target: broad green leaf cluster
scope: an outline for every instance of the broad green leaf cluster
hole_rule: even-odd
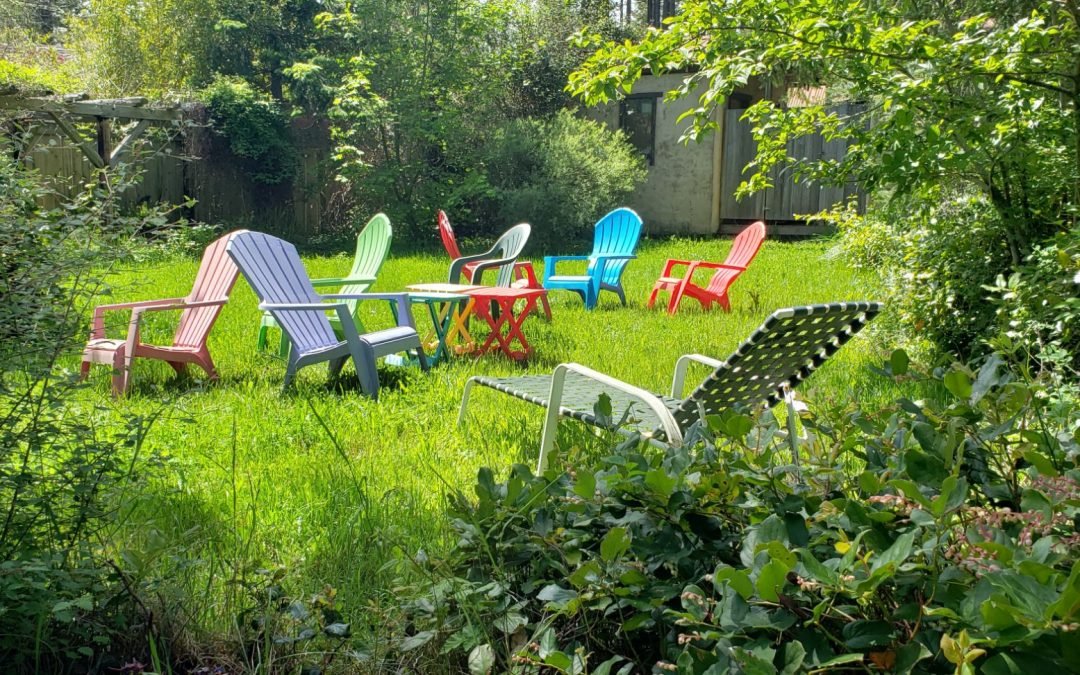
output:
[[[628,445],[608,457],[538,476],[517,465],[502,484],[482,468],[471,500],[461,496],[450,506],[457,543],[447,559],[425,562],[428,577],[405,607],[418,632],[399,646],[408,653],[425,648],[430,658],[454,658],[475,672],[654,673],[798,673],[848,670],[908,673],[973,673],[1066,672],[1079,667],[1075,627],[1080,606],[1080,471],[1076,413],[1053,414],[1039,385],[1012,375],[995,356],[972,370],[959,364],[930,373],[916,372],[906,354],[897,350],[880,370],[887,376],[936,382],[940,395],[921,401],[902,399],[882,410],[864,410],[850,403],[804,416],[803,462],[794,465],[771,415],[756,421],[734,412],[705,421],[695,447],[663,450]]]

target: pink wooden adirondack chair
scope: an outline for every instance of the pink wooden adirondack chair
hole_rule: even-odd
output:
[[[226,246],[235,231],[218,239],[209,245],[204,252],[199,270],[191,291],[187,297],[97,306],[94,311],[90,339],[84,351],[81,369],[82,377],[86,378],[93,362],[113,366],[113,395],[120,396],[127,392],[130,382],[132,361],[136,357],[150,358],[166,361],[178,374],[184,371],[188,363],[194,363],[203,369],[213,381],[218,377],[206,343],[208,335],[238,276],[238,269],[226,252]],[[172,344],[168,346],[159,346],[143,343],[140,339],[140,320],[146,311],[182,310]],[[104,313],[116,310],[131,310],[127,339],[108,339],[105,332]]]
[[[731,249],[724,263],[668,259],[662,274],[653,287],[647,305],[651,309],[661,291],[669,292],[668,314],[674,315],[685,295],[700,301],[704,309],[710,309],[713,303],[717,303],[726,311],[730,311],[728,291],[734,282],[749,265],[759,251],[766,234],[764,222],[758,221],[741,231],[734,241]],[[707,268],[716,270],[706,287],[697,286],[692,280],[697,268]],[[675,267],[687,266],[681,277],[671,275]]]

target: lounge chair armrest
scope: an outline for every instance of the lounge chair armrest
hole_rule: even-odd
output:
[[[561,408],[561,401],[565,379],[568,374],[587,378],[628,395],[646,405],[658,418],[669,444],[676,447],[682,443],[682,434],[677,422],[662,400],[652,393],[577,363],[564,363],[556,367],[553,373],[549,402],[549,416],[554,409],[559,413],[570,412]]]
[[[370,276],[356,275],[358,276],[349,276],[338,278],[327,278],[311,279],[312,285],[317,288],[324,287],[340,286],[354,284],[373,284],[376,277]]]
[[[671,394],[671,398],[682,398],[686,374],[688,367],[691,362],[696,362],[714,369],[718,368],[724,363],[722,361],[699,354],[687,354],[680,357],[677,361],[674,373]]]

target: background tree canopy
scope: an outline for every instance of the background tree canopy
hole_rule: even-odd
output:
[[[858,181],[879,199],[871,221],[893,209],[892,217],[874,227],[893,230],[875,248],[902,314],[948,348],[967,353],[994,328],[994,310],[983,287],[1022,268],[1036,251],[1052,245],[1062,251],[1062,276],[1075,267],[1077,206],[1080,202],[1080,124],[1080,50],[1076,25],[1080,11],[1076,2],[973,0],[955,3],[861,0],[736,0],[709,2],[690,0],[663,30],[650,30],[639,43],[591,40],[599,49],[571,79],[573,92],[589,103],[611,100],[627,90],[645,73],[686,72],[685,81],[667,97],[697,96],[688,140],[716,129],[714,113],[732,91],[756,77],[789,86],[825,86],[834,97],[867,102],[866,112],[847,119],[823,105],[789,108],[765,99],[747,111],[759,148],[743,190],[767,188],[771,168],[785,166],[797,175],[833,183]],[[849,140],[849,154],[841,161],[789,157],[786,150],[790,139],[817,132]],[[950,247],[961,221],[980,233],[977,249]],[[1074,327],[1056,337],[1076,341]]]

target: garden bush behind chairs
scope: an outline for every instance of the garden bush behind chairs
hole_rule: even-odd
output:
[[[838,350],[880,312],[881,305],[871,302],[847,302],[776,310],[725,362],[698,354],[685,354],[677,360],[670,396],[657,395],[575,363],[559,364],[551,374],[510,377],[473,376],[466,382],[457,423],[462,424],[473,385],[482,385],[546,408],[539,458],[540,471],[545,467],[548,454],[554,446],[559,416],[567,416],[597,427],[614,429],[626,412],[625,424],[616,429],[623,434],[639,433],[651,441],[679,447],[688,428],[704,415],[715,415],[740,405],[749,408],[776,404]],[[687,397],[682,397],[687,368],[694,361],[714,369]],[[593,408],[602,393],[611,397],[611,418],[600,418]]]
[[[352,358],[364,393],[377,399],[379,387],[376,358],[415,349],[422,369],[427,370],[427,363],[412,318],[407,293],[366,293],[319,295],[310,281],[294,245],[267,234],[246,232],[234,237],[226,249],[260,299],[259,309],[270,312],[292,343],[283,388],[288,389],[299,369],[314,363],[329,362],[330,377],[337,377],[347,359]],[[348,302],[363,300],[389,301],[394,303],[397,322],[396,327],[359,334]],[[335,312],[345,338],[339,340],[326,314],[329,310]],[[323,300],[338,300],[329,304]]]
[[[630,208],[618,208],[604,216],[595,226],[593,251],[589,255],[567,256],[545,256],[543,286],[549,290],[564,289],[578,293],[582,297],[586,309],[592,309],[596,307],[601,289],[616,293],[622,304],[626,305],[625,293],[621,283],[621,276],[629,261],[637,258],[634,254],[642,232],[642,219]],[[556,275],[556,264],[566,261],[587,261],[584,275]]]
[[[675,314],[684,296],[689,296],[699,301],[704,309],[710,309],[714,302],[720,305],[724,311],[730,311],[729,290],[736,280],[747,268],[759,251],[766,234],[764,222],[758,221],[741,231],[733,241],[732,247],[723,263],[668,259],[660,278],[655,283],[646,306],[652,309],[660,291],[667,291],[670,295],[668,306],[669,315]],[[699,268],[716,269],[705,288],[693,283],[693,276]],[[681,276],[673,276],[674,269],[681,266],[687,267]]]
[[[180,298],[101,305],[94,308],[90,338],[82,355],[81,376],[86,378],[93,362],[113,366],[113,396],[122,396],[129,390],[133,360],[137,357],[166,361],[178,374],[184,372],[188,363],[194,363],[204,370],[212,381],[219,377],[207,345],[207,338],[237,279],[238,270],[225,251],[229,240],[241,232],[232,232],[214,241],[205,249],[196,278],[188,295]],[[150,345],[141,341],[141,319],[146,312],[182,310],[171,346]],[[104,316],[107,311],[131,311],[126,339],[110,339],[106,336]]]

